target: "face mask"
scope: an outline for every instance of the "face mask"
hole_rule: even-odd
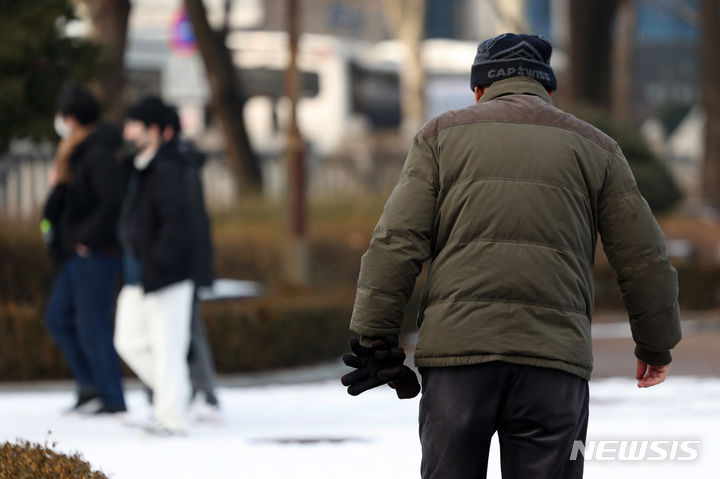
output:
[[[56,115],[54,119],[54,127],[56,132],[60,137],[64,139],[69,137],[71,133],[71,130],[64,119],[61,115]]]
[[[134,157],[138,154],[139,150],[135,143],[131,141],[127,140],[123,140],[122,152],[126,155]]]

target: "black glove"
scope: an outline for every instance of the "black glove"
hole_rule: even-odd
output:
[[[398,346],[398,336],[389,336],[384,339],[373,339],[369,347],[363,346],[357,338],[351,338],[350,347],[355,354],[347,354],[343,356],[343,363],[357,369],[343,376],[341,380],[343,385],[348,386],[348,393],[354,396],[373,388],[388,383],[396,392],[399,398],[403,399],[415,397],[420,392],[420,387],[414,372],[403,364],[405,357],[403,349]]]
[[[413,370],[404,365],[399,367],[399,371],[392,369],[380,370],[377,375],[381,380],[389,379],[388,385],[395,390],[399,399],[408,399],[416,397],[420,392],[421,388],[416,375]]]

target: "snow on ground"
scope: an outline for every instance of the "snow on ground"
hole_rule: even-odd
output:
[[[59,412],[73,401],[73,393],[53,391],[0,392],[0,442],[20,438],[38,442],[56,442],[58,451],[79,451],[95,467],[118,479],[167,478],[279,478],[347,479],[372,477],[419,478],[420,450],[417,434],[418,399],[401,401],[387,388],[370,391],[356,398],[349,397],[338,381],[307,384],[226,388],[220,389],[225,421],[221,424],[194,424],[187,437],[173,438],[148,437],[141,430],[124,425],[117,417],[62,416]],[[665,384],[640,391],[632,380],[617,378],[594,380],[590,383],[591,395],[589,439],[601,440],[644,439],[700,440],[698,459],[690,462],[668,461],[587,461],[585,477],[591,479],[652,477],[656,479],[684,477],[701,478],[717,477],[720,464],[720,378],[671,377]],[[137,416],[147,409],[144,393],[134,390],[127,394],[130,410]],[[500,478],[497,440],[493,440],[488,478]]]

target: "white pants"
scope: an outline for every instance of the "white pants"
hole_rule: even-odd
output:
[[[191,394],[187,357],[190,340],[190,326],[194,286],[192,280],[185,280],[146,294],[140,286],[125,285],[120,292],[117,304],[114,343],[118,354],[143,382],[152,389],[156,420],[163,426],[174,431],[183,431],[186,427],[186,416]]]

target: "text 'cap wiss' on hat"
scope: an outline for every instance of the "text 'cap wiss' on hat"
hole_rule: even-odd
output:
[[[555,91],[557,87],[557,80],[549,63],[552,52],[552,44],[548,39],[540,35],[506,33],[484,41],[479,44],[471,72],[471,88],[488,86],[497,81],[513,77],[527,77],[535,80],[542,84],[547,90]]]

